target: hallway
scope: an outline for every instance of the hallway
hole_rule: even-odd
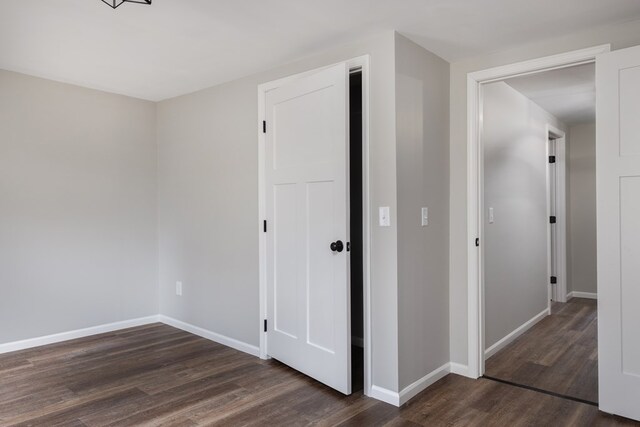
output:
[[[531,388],[537,389],[592,403],[597,405],[598,399],[597,330],[597,301],[588,299],[574,298],[565,303],[552,303],[552,314],[541,321],[508,346],[486,361],[485,376]]]

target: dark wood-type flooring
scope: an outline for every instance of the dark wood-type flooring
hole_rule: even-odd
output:
[[[548,426],[631,425],[630,421],[605,415],[592,406],[482,379],[472,380],[454,375],[445,377],[400,409],[364,396],[360,392],[344,396],[275,361],[264,361],[163,324],[154,324],[23,351],[0,355],[0,426],[189,426],[208,425],[231,426],[298,426],[311,425],[334,426],[442,426],[449,425],[508,426],[533,425]]]
[[[535,325],[512,343],[486,361],[485,375],[532,387],[592,402],[598,402],[597,328],[597,301],[589,299],[574,298],[565,303],[552,303],[552,314]]]

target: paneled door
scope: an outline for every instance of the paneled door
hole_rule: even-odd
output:
[[[265,183],[267,226],[267,351],[268,355],[345,394],[351,394],[350,298],[349,291],[348,166],[348,72],[346,64],[340,64],[289,81],[267,92],[265,98]]]
[[[597,167],[598,313],[598,337],[600,410],[640,420],[640,46],[600,55],[596,62],[597,118]]]

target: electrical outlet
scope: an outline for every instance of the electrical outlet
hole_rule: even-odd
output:
[[[176,282],[176,295],[178,296],[182,296],[183,292],[183,286],[182,282],[178,282],[180,281]]]

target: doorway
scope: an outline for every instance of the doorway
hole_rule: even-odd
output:
[[[276,359],[345,394],[361,390],[367,395],[370,387],[369,292],[369,273],[368,118],[368,55],[261,85],[259,89],[260,128],[259,137],[260,247],[261,357]]]
[[[503,382],[597,405],[597,340],[596,301],[579,299],[584,293],[572,291],[569,259],[571,230],[565,201],[569,200],[565,166],[571,147],[570,128],[544,110],[554,91],[541,85],[550,76],[555,85],[564,84],[566,76],[579,75],[581,69],[589,69],[591,74],[589,84],[594,94],[589,103],[595,121],[595,55],[609,49],[605,46],[469,74],[470,127],[469,152],[472,157],[470,165],[470,209],[469,238],[474,243],[469,251],[469,369],[477,375]],[[592,209],[595,213],[595,130],[593,134],[593,164]],[[555,105],[566,109],[553,112],[571,123],[570,113],[584,113],[568,110],[569,105]],[[565,93],[560,98],[566,100],[577,94]],[[596,235],[595,215],[590,233]],[[491,99],[503,100],[488,106]],[[578,105],[586,104],[585,100],[576,99]],[[594,241],[591,246],[595,255],[597,249]]]
[[[363,205],[363,83],[362,68],[351,69],[349,76],[349,186],[350,200],[349,205],[350,237],[351,253],[350,258],[351,324],[352,370],[352,392],[363,390],[364,386],[364,302],[363,223],[364,210]]]

